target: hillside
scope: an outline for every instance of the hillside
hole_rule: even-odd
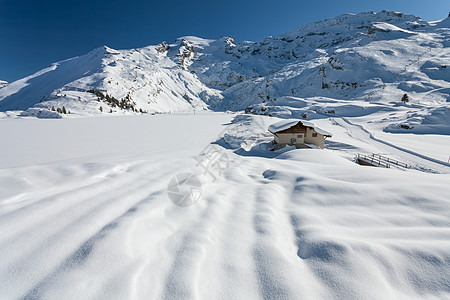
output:
[[[175,62],[165,56],[158,53],[158,48],[154,46],[138,49],[116,51],[105,46],[94,50],[85,55],[56,63],[37,73],[12,83],[0,91],[0,109],[4,111],[9,110],[29,110],[28,114],[40,110],[48,110],[41,116],[49,116],[51,107],[60,108],[64,106],[73,113],[95,115],[101,113],[98,108],[103,106],[106,112],[110,110],[132,113],[141,110],[148,112],[161,112],[206,109],[206,103],[211,96],[217,96],[216,92],[203,85],[194,75],[179,68]],[[90,91],[96,91],[106,96],[107,94],[119,101],[126,99],[126,105],[116,105],[111,102],[98,103],[100,99]]]
[[[84,115],[151,113],[162,113],[211,109],[220,111],[231,110],[246,110],[253,113],[287,117],[317,118],[338,116],[343,117],[364,116],[375,111],[389,112],[382,126],[388,132],[448,133],[450,82],[450,18],[434,22],[428,22],[415,16],[385,11],[377,13],[346,14],[307,25],[282,35],[268,37],[258,42],[245,41],[237,43],[231,36],[213,40],[187,36],[180,38],[171,44],[164,42],[158,45],[128,50],[114,50],[105,46],[79,57],[56,63],[37,73],[12,83],[0,90],[0,111],[24,110],[23,115],[34,115],[42,117],[59,117],[68,115],[52,111],[64,108],[73,116]],[[408,95],[409,103],[400,102],[404,94]]]

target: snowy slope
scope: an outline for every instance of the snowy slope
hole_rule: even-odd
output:
[[[224,106],[228,108],[243,109],[252,104],[271,101],[282,96],[294,96],[301,97],[324,96],[342,99],[355,99],[393,101],[389,97],[399,98],[404,92],[413,93],[414,98],[429,102],[438,103],[445,102],[449,95],[448,86],[449,76],[447,67],[449,56],[448,40],[449,32],[446,20],[430,24],[420,18],[410,15],[383,11],[379,13],[363,13],[355,15],[343,15],[301,27],[297,30],[279,36],[269,37],[259,42],[244,42],[236,44],[232,38],[225,38],[210,44],[206,48],[200,45],[198,57],[190,66],[204,83],[218,88],[231,87],[223,91],[227,101]]]
[[[326,113],[330,116],[339,111],[340,116],[366,115],[374,110],[366,110],[371,107],[376,110],[397,111],[395,116],[386,115],[383,120],[384,130],[391,132],[448,133],[450,114],[450,69],[449,64],[450,58],[448,18],[442,21],[429,24],[419,18],[395,13],[384,12],[376,14],[345,15],[306,26],[280,37],[272,38],[280,41],[287,39],[284,46],[277,47],[288,50],[297,38],[302,40],[295,49],[302,49],[310,44],[314,50],[306,51],[308,57],[287,63],[284,67],[272,74],[237,84],[224,91],[226,107],[237,109],[246,109],[250,112],[288,117],[314,118],[319,113]],[[402,105],[400,100],[405,93],[409,96],[409,103]],[[308,41],[312,37],[316,38],[315,43]]]
[[[125,112],[125,110],[102,101],[97,101],[98,97],[87,91],[94,90],[113,97],[119,100],[128,99],[133,109],[137,111],[152,112],[159,112],[180,111],[206,108],[205,101],[220,95],[203,85],[194,75],[179,68],[175,62],[167,58],[164,53],[159,53],[154,45],[147,48],[117,51],[106,47],[98,48],[85,55],[57,63],[37,73],[12,83],[0,91],[0,110],[24,110],[31,107],[36,108],[28,113],[64,107],[76,114],[100,114],[99,108],[103,106],[105,111]]]
[[[277,36],[268,37],[258,42],[237,42],[231,37],[224,37],[217,40],[205,39],[189,36],[179,38],[172,45],[164,42],[156,46],[127,50],[115,50],[105,47],[97,49],[86,55],[54,64],[48,68],[11,84],[0,90],[0,111],[29,109],[22,115],[56,116],[49,109],[66,107],[74,115],[92,115],[116,113],[187,111],[209,108],[215,110],[247,110],[255,113],[297,117],[298,108],[305,102],[311,103],[321,99],[329,99],[330,106],[337,101],[352,101],[399,109],[400,100],[406,92],[411,100],[403,109],[403,119],[390,119],[385,125],[385,130],[392,132],[405,130],[398,125],[406,125],[414,131],[438,133],[448,125],[450,85],[450,40],[449,18],[429,23],[415,16],[386,11],[375,13],[346,14],[300,27],[296,30]],[[86,91],[94,89],[126,103],[120,108],[103,99],[98,103],[98,97]],[[306,116],[316,114],[314,110],[305,107]],[[282,97],[292,97],[289,104]]]
[[[450,263],[449,168],[441,165],[444,174],[433,174],[410,170],[363,167],[345,158],[355,151],[385,152],[415,165],[423,164],[424,159],[360,137],[365,133],[360,128],[339,118],[318,120],[320,127],[334,133],[324,150],[288,149],[283,153],[269,151],[272,138],[265,129],[280,119],[263,116],[238,115],[231,123],[232,114],[208,113],[52,120],[0,119],[0,140],[8,142],[8,147],[0,147],[0,298],[79,299],[327,299],[445,299],[450,297],[449,267]],[[193,206],[182,209],[171,202],[167,193],[168,182],[180,172],[193,172],[202,180],[202,198]],[[197,162],[213,148],[230,162],[224,169],[206,171]],[[439,168],[439,164],[426,160],[428,167]],[[191,134],[179,134],[179,124]],[[436,144],[443,143],[440,136],[433,138]],[[159,129],[142,131],[129,128]]]

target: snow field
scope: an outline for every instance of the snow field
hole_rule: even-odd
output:
[[[90,299],[151,298],[272,298],[283,299],[306,298],[444,298],[449,296],[448,268],[450,260],[449,175],[358,166],[348,159],[353,149],[378,150],[378,144],[368,144],[358,139],[358,133],[349,135],[343,120],[319,119],[319,126],[334,134],[327,142],[336,149],[286,149],[279,154],[268,151],[271,138],[262,128],[276,122],[276,118],[245,116],[235,116],[227,114],[206,113],[193,115],[175,115],[49,120],[25,119],[0,119],[0,139],[12,140],[8,147],[1,147],[0,191],[0,298]],[[171,177],[182,172],[193,172],[201,178],[203,187],[202,200],[187,209],[178,207],[169,200],[166,189]],[[210,143],[222,148],[231,163],[214,181],[204,175],[193,159]],[[54,140],[47,134],[33,140],[27,132],[47,133],[50,127],[61,140]],[[218,136],[227,125],[228,138]],[[12,159],[14,148],[22,159]]]

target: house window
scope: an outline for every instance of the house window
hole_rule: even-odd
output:
[[[317,133],[312,133],[312,137],[317,137]]]
[[[302,138],[303,136],[304,135],[301,134],[297,135],[297,138]]]

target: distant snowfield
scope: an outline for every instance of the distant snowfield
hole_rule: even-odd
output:
[[[49,119],[21,118],[13,119],[9,118],[0,120],[0,135],[5,144],[0,149],[0,167],[15,167],[39,164],[55,163],[60,164],[78,159],[83,160],[95,160],[105,158],[127,157],[125,158],[153,155],[165,155],[186,153],[191,156],[202,149],[205,140],[211,140],[220,130],[222,124],[230,120],[231,114],[213,113],[199,113],[193,114],[126,116],[117,117],[70,119],[61,120]]]
[[[398,298],[450,298],[450,174],[450,168],[444,164],[426,159],[430,153],[419,152],[417,156],[399,149],[403,147],[417,152],[423,147],[409,146],[408,141],[418,136],[404,134],[396,141],[377,131],[373,135],[385,143],[368,138],[369,133],[358,126],[358,120],[335,117],[316,120],[317,125],[332,133],[325,150],[287,149],[279,153],[269,151],[271,138],[266,127],[280,119],[258,116],[213,113],[97,118],[80,118],[55,120],[4,118],[0,123],[0,298],[85,299],[233,299],[366,298],[375,299]],[[183,172],[195,173],[202,182],[202,199],[192,207],[181,208],[170,202],[166,186],[175,175]],[[412,164],[412,170],[361,167],[350,160],[357,152],[386,154]],[[217,170],[207,162],[214,150],[226,159],[227,165]],[[427,143],[438,146],[441,136],[422,135]]]
[[[385,140],[392,143],[404,148],[409,149],[413,151],[418,153],[422,153],[428,156],[442,161],[447,162],[450,157],[450,136],[448,135],[408,134],[397,134],[381,133],[381,132],[376,135]]]

